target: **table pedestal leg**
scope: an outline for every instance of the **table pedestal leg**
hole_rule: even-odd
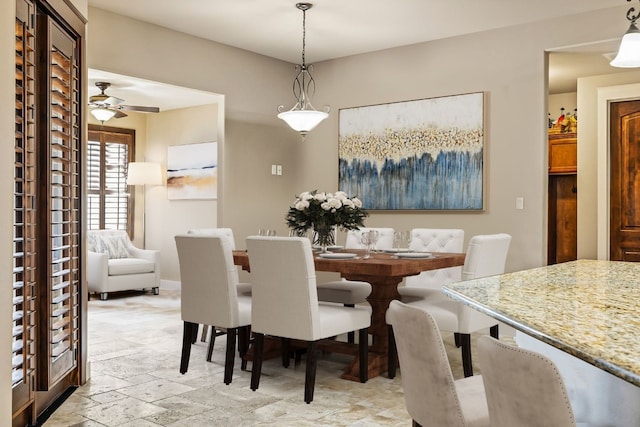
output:
[[[366,281],[372,285],[372,291],[370,295],[367,299],[372,308],[371,325],[369,329],[369,333],[372,338],[372,342],[369,348],[368,361],[368,377],[372,378],[380,375],[387,371],[388,357],[388,330],[385,318],[387,310],[391,301],[400,298],[397,288],[402,278],[394,277],[373,277],[364,275],[349,275],[345,277],[349,280]],[[355,381],[359,381],[359,360],[357,355],[354,360],[347,368],[341,378]]]

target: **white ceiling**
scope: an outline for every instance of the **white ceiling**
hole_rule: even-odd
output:
[[[454,0],[317,0],[306,15],[306,62],[309,63],[492,29],[624,5],[620,0],[587,1],[583,0]],[[200,37],[294,63],[301,62],[302,36],[302,12],[295,7],[296,0],[88,0],[88,5]],[[573,54],[579,69],[570,65],[573,61],[562,61],[562,71],[550,77],[550,92],[565,93],[566,83],[559,91],[553,86],[563,79],[573,82],[575,91],[575,73],[594,75],[618,71],[608,66],[608,62],[600,53],[614,51],[618,41],[609,41],[609,45],[595,47],[601,50],[578,59],[579,54]],[[125,99],[127,104],[160,106],[161,110],[180,107],[169,105],[163,108],[163,103],[170,99],[179,101],[183,98],[176,92],[169,97],[163,92],[155,99],[137,98],[157,93],[146,87],[138,90],[135,81],[117,80],[117,76],[97,77],[92,71],[90,86],[102,78],[114,84],[109,94]],[[90,94],[98,92],[92,87]],[[621,15],[627,10],[621,7]],[[621,28],[621,35],[627,28]]]

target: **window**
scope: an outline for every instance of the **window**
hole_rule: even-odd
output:
[[[133,238],[133,201],[130,197],[126,183],[127,167],[130,160],[134,158],[135,130],[89,125],[87,156],[87,229],[113,229],[126,230]]]

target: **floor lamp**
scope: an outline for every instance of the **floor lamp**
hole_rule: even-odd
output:
[[[162,177],[161,168],[159,163],[145,162],[132,162],[128,164],[127,185],[135,186],[154,185],[162,185]],[[144,203],[143,216],[143,244],[146,249],[146,203]],[[143,201],[146,196],[146,189],[143,187]]]

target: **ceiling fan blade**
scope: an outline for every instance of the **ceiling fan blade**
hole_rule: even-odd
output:
[[[120,110],[135,111],[140,112],[157,113],[161,110],[157,107],[138,106],[126,105],[118,105],[116,108]]]
[[[123,112],[118,110],[114,110],[115,112],[114,118],[121,118],[129,116],[127,114]]]

